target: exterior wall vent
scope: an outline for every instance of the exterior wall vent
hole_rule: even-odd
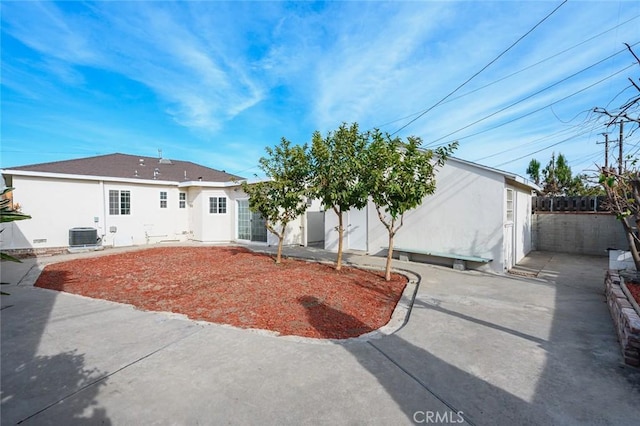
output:
[[[69,230],[69,246],[72,247],[95,246],[98,242],[97,229],[88,227],[77,227]]]

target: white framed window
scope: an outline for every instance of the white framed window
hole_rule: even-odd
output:
[[[182,192],[180,192],[179,195],[179,208],[182,209],[186,208],[186,193]]]
[[[209,214],[226,214],[227,210],[227,197],[209,197]]]
[[[514,221],[514,191],[511,189],[507,189],[506,192],[506,219],[509,223]]]
[[[165,191],[161,191],[160,194],[160,208],[167,208],[167,192]]]
[[[131,199],[130,190],[124,190],[120,191],[118,190],[109,190],[109,215],[130,215]]]

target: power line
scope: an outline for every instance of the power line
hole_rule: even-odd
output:
[[[495,58],[451,92],[435,104],[422,112],[418,116],[411,120],[406,124],[402,126],[390,135],[393,136],[417,120],[442,103],[452,95],[467,84],[473,79],[494,63],[505,54],[526,37],[556,12],[559,8],[565,4],[568,0],[563,0],[561,4],[559,5],[528,31],[503,51]]]
[[[554,54],[514,72],[475,89],[444,101],[442,104],[449,103],[467,96],[510,78],[525,71],[535,67],[585,44],[634,20],[640,18],[640,15],[636,15],[629,19],[610,28],[584,40],[581,42]],[[379,128],[416,116],[421,113],[419,111],[408,115],[382,124],[374,127]]]
[[[425,146],[429,146],[437,142],[483,121],[509,109],[525,101],[570,79],[604,62],[621,53],[627,51],[623,49],[597,62],[558,81],[516,101],[484,117],[466,125],[435,140]],[[623,71],[636,64],[635,63],[621,70]],[[640,42],[636,42],[634,45],[638,44]]]
[[[469,138],[484,133],[491,131],[529,116],[541,111],[549,107],[585,91],[613,77],[634,66],[636,64],[632,64],[594,83],[560,99],[542,107],[501,123],[495,126],[470,134],[455,139],[458,141]],[[448,141],[435,146],[442,146],[454,141]],[[427,146],[431,146],[437,141],[443,139],[441,138],[426,145]],[[490,117],[492,114],[482,119],[481,121]]]
[[[565,139],[547,146],[517,158],[501,163],[494,167],[500,167],[505,165],[525,158],[548,149],[566,142],[587,133],[590,133],[590,131],[585,131],[585,132],[577,134]]]
[[[574,125],[566,129],[562,129],[558,131],[542,137],[508,149],[503,150],[499,152],[479,158],[472,160],[475,162],[477,162],[505,154],[505,153],[525,148],[530,145],[550,139],[560,135],[564,133],[572,133],[576,127],[584,126],[584,122],[579,124]],[[586,110],[583,112],[594,112],[591,110]]]

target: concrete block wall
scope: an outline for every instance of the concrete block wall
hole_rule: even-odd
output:
[[[621,278],[616,272],[608,271],[605,280],[605,291],[607,302],[616,330],[621,347],[625,363],[636,367],[640,367],[640,317],[628,299],[621,286]]]
[[[614,215],[606,213],[566,212],[550,213],[538,212],[533,214],[532,226],[533,246],[534,250],[581,254],[607,256],[607,248],[612,248],[625,250],[629,247],[622,226]]]

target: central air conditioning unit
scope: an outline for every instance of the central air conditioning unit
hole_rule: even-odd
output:
[[[74,247],[95,246],[98,242],[97,229],[88,227],[77,227],[69,230],[69,246]]]

